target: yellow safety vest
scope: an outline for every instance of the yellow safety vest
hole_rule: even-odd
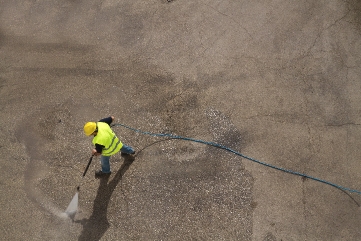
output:
[[[103,122],[97,122],[97,126],[98,130],[97,135],[93,138],[92,142],[95,146],[95,144],[103,145],[104,147],[102,151],[102,155],[105,156],[110,156],[115,154],[120,151],[123,145],[121,141],[117,138],[114,132],[113,132],[108,124]]]

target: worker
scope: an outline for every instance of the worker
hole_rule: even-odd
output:
[[[98,177],[107,176],[111,174],[110,165],[110,157],[120,151],[124,155],[134,155],[135,153],[132,147],[126,145],[122,143],[111,129],[110,124],[114,121],[114,117],[110,116],[102,119],[97,122],[87,122],[84,126],[84,132],[86,136],[94,136],[92,142],[96,146],[92,151],[92,155],[96,156],[101,155],[100,161],[101,165],[101,170],[95,171],[95,176]]]

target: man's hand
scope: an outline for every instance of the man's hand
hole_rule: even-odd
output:
[[[101,154],[102,153],[99,153],[95,150],[97,149],[92,149],[92,155],[95,156],[93,155],[97,156]]]
[[[112,120],[112,122],[113,122],[115,118],[113,117],[115,116],[111,116]]]

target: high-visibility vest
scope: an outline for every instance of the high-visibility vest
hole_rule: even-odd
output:
[[[93,138],[92,142],[95,146],[95,144],[103,145],[104,147],[102,151],[102,155],[105,156],[110,156],[115,154],[120,151],[123,145],[121,141],[120,141],[107,123],[101,122],[97,122],[97,126],[98,130],[97,135]]]

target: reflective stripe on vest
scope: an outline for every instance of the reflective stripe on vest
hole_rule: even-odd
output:
[[[104,147],[102,151],[102,155],[105,156],[110,156],[115,154],[120,151],[123,145],[121,141],[117,138],[115,134],[111,129],[107,123],[102,122],[98,122],[97,124],[98,128],[98,132],[96,136],[94,137],[92,142],[95,146],[95,144],[103,145]]]

